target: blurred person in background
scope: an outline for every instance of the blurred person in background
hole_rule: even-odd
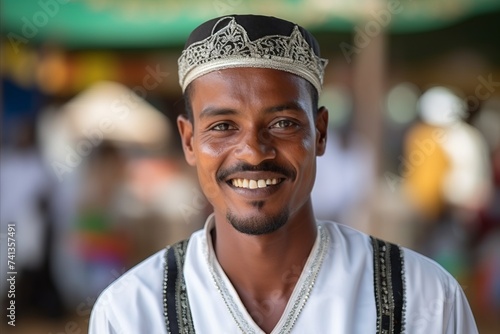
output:
[[[84,296],[96,296],[123,271],[130,267],[128,260],[131,251],[130,236],[127,232],[127,226],[121,221],[117,204],[118,195],[123,189],[125,173],[126,160],[119,148],[111,142],[104,141],[93,150],[85,167],[84,183],[79,191],[78,210],[73,235],[70,239],[73,246],[72,250],[81,263],[80,272],[80,283],[79,292]]]
[[[478,130],[464,121],[466,114],[465,102],[450,89],[443,87],[433,87],[425,92],[420,98],[419,107],[421,122],[416,123],[408,132],[405,141],[403,187],[418,214],[416,218],[422,227],[418,242],[419,249],[440,263],[457,277],[464,274],[471,260],[468,251],[471,241],[470,236],[480,210],[484,208],[489,198],[491,181],[486,142]]]
[[[90,322],[91,333],[354,333],[477,333],[475,322],[461,288],[452,276],[434,262],[412,251],[369,236],[340,224],[316,220],[310,196],[315,179],[317,157],[325,152],[329,111],[317,105],[326,61],[320,57],[318,43],[308,31],[288,21],[272,17],[253,15],[236,15],[213,19],[202,24],[192,32],[179,59],[179,78],[186,102],[187,114],[177,118],[186,161],[196,168],[201,188],[213,207],[214,213],[208,217],[204,229],[195,233],[189,238],[155,254],[124,275],[103,292],[94,306]]]
[[[479,239],[486,237],[490,232],[500,228],[500,99],[494,99],[487,102],[481,109],[478,116],[473,120],[473,125],[478,128],[481,133],[483,133],[487,143],[489,160],[491,168],[491,178],[492,188],[491,195],[486,202],[486,204],[480,211],[480,216],[479,220],[480,224],[478,236]]]
[[[54,180],[52,184],[50,204],[52,221],[53,226],[50,251],[51,271],[56,286],[60,294],[66,310],[73,311],[77,305],[90,296],[85,288],[81,292],[82,280],[81,269],[82,263],[74,250],[74,236],[75,226],[77,221],[81,191],[85,182],[86,159],[82,159],[79,164],[75,164],[70,168],[61,170],[66,171],[62,175],[60,170],[53,167],[59,164],[68,164],[68,148],[75,145],[74,133],[68,123],[67,118],[60,101],[53,101],[41,110],[39,116],[37,124],[37,130],[39,134],[41,155],[50,172],[50,177]]]
[[[370,188],[371,178],[374,163],[372,154],[366,144],[364,138],[352,129],[349,122],[341,127],[335,128],[330,125],[328,131],[328,143],[324,155],[318,159],[316,177],[323,182],[315,182],[311,197],[317,219],[341,222],[355,228],[363,218],[361,208],[367,204],[370,193],[365,190]]]
[[[187,172],[187,168],[176,152],[171,152],[162,154],[147,154],[136,157],[131,157],[126,169],[125,183],[118,200],[122,220],[127,222],[134,245],[134,251],[131,259],[134,264],[165,247],[166,244],[172,244],[183,239],[202,227],[208,204],[195,182],[195,177]]]
[[[485,206],[480,210],[478,220],[477,228],[475,229],[473,246],[475,247],[476,264],[474,272],[475,285],[477,288],[476,301],[483,315],[489,315],[496,320],[496,316],[500,311],[500,99],[492,99],[484,104],[480,110],[479,115],[474,119],[473,123],[484,135],[488,145],[492,174],[492,179],[493,189],[490,197]]]
[[[58,316],[62,314],[62,304],[52,279],[49,260],[53,224],[50,204],[52,192],[53,180],[43,160],[38,147],[35,120],[31,118],[13,123],[13,138],[12,145],[2,145],[0,161],[0,216],[2,237],[1,254],[7,254],[7,224],[15,224],[15,257],[13,261],[18,278],[17,285],[17,307],[21,316],[35,309],[49,316]],[[7,260],[3,260],[0,265],[2,274],[8,272]],[[5,281],[2,281],[2,296],[7,296]]]
[[[52,200],[55,224],[52,256],[54,277],[68,310],[82,312],[92,303],[103,289],[133,265],[166,245],[183,239],[202,226],[203,219],[199,218],[206,208],[206,202],[197,189],[192,173],[188,173],[171,142],[171,131],[168,119],[151,105],[124,85],[109,81],[100,81],[91,85],[61,106],[53,106],[43,110],[39,126],[45,163],[51,167],[51,176],[59,181],[54,183]],[[186,211],[179,203],[185,204],[194,202],[197,210]]]

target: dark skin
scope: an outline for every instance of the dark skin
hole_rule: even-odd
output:
[[[253,68],[236,68],[217,71],[201,76],[192,82],[191,99],[193,122],[181,115],[177,120],[187,163],[196,166],[201,188],[215,209],[215,227],[212,236],[217,259],[239,295],[248,312],[263,331],[270,333],[281,317],[315,241],[317,230],[310,195],[315,179],[316,157],[325,153],[328,112],[324,107],[314,111],[308,82],[298,76],[277,70]],[[283,212],[288,212],[286,222],[275,231],[256,235],[241,232],[228,222],[227,215],[229,211],[243,226],[247,224],[259,228],[268,223],[268,217],[278,217]],[[280,167],[276,171],[260,170],[221,173],[224,177],[220,179],[221,171],[229,171],[236,166],[244,165],[259,166],[264,162]],[[253,189],[238,186],[238,180],[277,180],[277,184],[271,184],[265,187]]]

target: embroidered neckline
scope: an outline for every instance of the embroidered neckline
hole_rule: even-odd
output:
[[[327,252],[330,239],[329,235],[322,226],[318,225],[318,234],[314,245],[306,263],[287,304],[283,314],[272,332],[274,334],[290,333],[305,305],[315,284],[318,275]],[[217,260],[207,232],[206,258],[211,275],[216,288],[223,300],[228,310],[240,331],[245,334],[260,334],[262,332],[254,322],[246,309],[242,308],[242,304],[234,289]],[[211,251],[207,248],[210,247]]]

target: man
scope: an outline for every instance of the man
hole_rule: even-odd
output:
[[[214,209],[203,231],[195,232],[188,241],[179,243],[150,257],[112,284],[100,297],[92,311],[90,333],[401,333],[477,333],[474,320],[461,288],[453,278],[435,263],[411,251],[370,237],[344,226],[315,220],[310,195],[315,178],[316,158],[325,151],[328,114],[326,108],[317,106],[326,61],[320,58],[318,45],[310,33],[290,22],[270,17],[246,15],[237,15],[209,20],[193,31],[179,60],[179,76],[187,107],[187,116],[178,117],[178,125],[187,162],[196,167],[201,187]]]

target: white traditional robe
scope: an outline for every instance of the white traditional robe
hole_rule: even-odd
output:
[[[329,237],[328,249],[314,286],[291,332],[303,334],[314,333],[363,334],[376,333],[376,307],[374,293],[373,247],[369,236],[343,225],[330,222],[317,222]],[[442,333],[471,334],[477,333],[475,322],[463,291],[454,278],[435,262],[410,250],[403,248],[404,260],[404,274],[406,295],[404,318],[405,333],[426,334]],[[90,324],[90,334],[119,333],[166,333],[163,300],[164,254],[163,249],[136,266],[116,281],[101,294],[93,308]],[[213,280],[207,258],[215,255],[211,242],[210,231],[214,226],[214,218],[210,215],[204,229],[193,234],[188,245],[184,267],[184,273],[194,326],[197,333],[241,333],[236,324]],[[263,333],[247,312],[227,277],[223,274],[223,281],[240,312],[255,333]],[[278,333],[291,306],[290,302],[282,318],[272,333]],[[311,253],[317,248],[319,236]]]

